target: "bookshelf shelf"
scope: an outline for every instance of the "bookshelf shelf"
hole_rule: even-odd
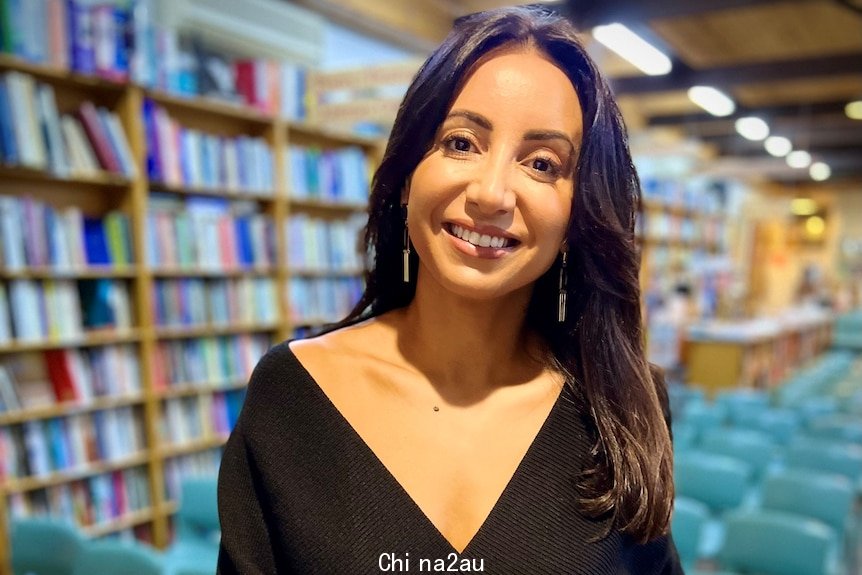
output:
[[[263,127],[269,127],[275,122],[274,118],[248,106],[200,97],[187,97],[170,94],[157,90],[145,90],[145,95],[157,103],[163,106],[172,112],[181,114],[186,113],[204,114],[224,119],[232,120]]]
[[[157,327],[155,331],[157,339],[178,339],[241,334],[249,333],[268,332],[276,331],[280,327],[278,323],[260,323],[258,324],[207,325],[193,326],[171,327]]]
[[[65,177],[58,176],[48,171],[20,166],[0,166],[0,177],[5,180],[20,180],[45,183],[55,185],[61,185],[65,187],[85,186],[89,188],[102,188],[110,191],[127,188],[132,182],[121,175],[108,172],[100,172],[87,175],[77,175]]]
[[[265,203],[274,202],[278,200],[278,193],[274,191],[265,193],[237,190],[232,190],[216,188],[201,188],[185,186],[177,186],[159,182],[150,182],[149,187],[151,191],[193,196],[205,196],[223,198],[234,200],[250,200]]]
[[[112,345],[122,343],[133,343],[141,340],[141,334],[138,330],[118,331],[111,329],[88,332],[80,338],[26,342],[16,342],[0,345],[0,354],[9,354],[69,348],[88,347]]]
[[[312,278],[347,277],[356,277],[364,275],[364,270],[360,268],[336,269],[310,269],[292,268],[291,266],[290,273],[291,277]]]
[[[55,472],[47,475],[12,479],[7,479],[4,489],[7,493],[21,493],[50,487],[82,479],[109,472],[146,464],[150,458],[145,450],[132,456],[126,457],[112,461],[107,461],[92,463],[82,467]]]
[[[265,277],[274,275],[278,272],[277,268],[269,267],[212,269],[206,268],[192,267],[194,268],[153,268],[151,272],[154,278],[190,278],[188,277],[211,278],[250,277]]]
[[[367,211],[368,207],[366,203],[343,202],[338,202],[314,199],[294,198],[289,198],[288,202],[292,210],[310,210],[332,212],[336,213],[353,212],[363,212]]]
[[[100,537],[153,521],[155,514],[153,508],[148,508],[125,514],[110,521],[82,527],[83,532],[90,537]]]
[[[143,395],[133,395],[129,396],[109,397],[96,398],[87,402],[63,402],[48,406],[12,411],[0,414],[0,426],[19,424],[26,421],[52,418],[135,405],[143,403],[145,399]]]
[[[166,389],[159,391],[157,395],[161,399],[170,399],[180,397],[185,397],[237,390],[245,388],[247,384],[246,378],[215,385],[207,384],[195,384],[173,385]]]
[[[208,437],[178,444],[169,444],[162,447],[159,451],[159,457],[164,459],[191,454],[198,452],[222,447],[229,437],[225,436],[215,436],[213,437]]]
[[[12,270],[0,269],[0,279],[6,280],[25,279],[37,279],[41,280],[60,279],[96,279],[100,278],[115,279],[134,279],[140,274],[138,267],[125,267],[107,266],[99,267],[95,267],[64,269],[58,268],[39,268],[29,267],[23,270]]]
[[[286,125],[289,134],[292,133],[299,134],[311,138],[326,140],[332,143],[348,146],[358,146],[366,148],[372,148],[380,145],[380,141],[375,139],[335,132],[318,125],[306,122],[291,121],[287,121]]]
[[[62,87],[84,89],[103,92],[107,91],[119,94],[126,88],[127,84],[114,81],[96,76],[89,76],[42,64],[35,63],[4,53],[0,53],[0,71],[17,71],[31,75],[40,80]]]

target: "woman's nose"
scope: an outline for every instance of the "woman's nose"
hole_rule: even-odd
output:
[[[512,211],[515,205],[515,193],[512,187],[514,173],[512,163],[500,154],[499,157],[489,156],[488,161],[479,167],[480,172],[474,182],[467,189],[467,202],[474,205],[480,212],[486,215],[495,215]]]

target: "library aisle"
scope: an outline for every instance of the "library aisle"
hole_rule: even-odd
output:
[[[261,356],[277,342],[307,336],[346,316],[363,292],[367,254],[360,253],[371,182],[404,90],[422,61],[460,15],[517,3],[494,0],[451,2],[394,0],[390,4],[265,0],[0,0],[0,575],[28,569],[67,573],[87,548],[126,557],[139,573],[213,573],[219,538],[215,488],[222,450],[242,407],[248,378]],[[584,30],[584,44],[610,78],[626,120],[644,196],[636,229],[641,258],[642,309],[649,360],[666,371],[673,426],[677,501],[671,529],[687,573],[748,572],[793,575],[805,560],[813,573],[862,573],[862,229],[862,35],[860,2],[758,3],[608,2],[548,2]],[[602,36],[616,19],[637,23],[673,53],[673,74],[647,76]],[[713,81],[737,100],[726,115],[709,111],[690,89],[694,80]],[[797,51],[752,36],[775,22],[800,33]],[[791,526],[809,520],[821,534],[808,540]],[[775,546],[799,536],[799,551]]]

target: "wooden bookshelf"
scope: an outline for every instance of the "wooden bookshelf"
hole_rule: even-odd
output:
[[[256,334],[267,336],[273,344],[291,337],[296,327],[329,323],[338,318],[292,324],[288,288],[291,278],[335,279],[361,276],[362,269],[289,269],[284,225],[292,213],[322,214],[328,220],[336,221],[367,211],[366,203],[289,198],[286,153],[292,143],[331,150],[345,147],[360,148],[370,167],[378,163],[382,149],[378,141],[333,132],[305,123],[289,122],[240,105],[206,99],[180,97],[136,86],[59,70],[0,54],[0,72],[19,71],[53,87],[61,114],[73,111],[85,100],[117,113],[133,156],[138,176],[132,179],[106,172],[62,178],[46,170],[0,165],[0,195],[21,197],[30,196],[56,208],[74,206],[89,216],[101,216],[115,209],[129,218],[133,265],[66,269],[27,267],[23,269],[0,269],[0,282],[105,279],[121,281],[128,286],[133,329],[89,331],[77,338],[59,340],[11,341],[0,344],[0,363],[21,354],[57,350],[82,350],[131,343],[140,368],[141,394],[101,397],[85,402],[65,402],[43,407],[0,413],[0,428],[80,414],[93,414],[131,406],[141,418],[146,448],[142,453],[116,461],[103,461],[42,476],[8,478],[0,483],[0,517],[6,518],[8,497],[63,485],[102,474],[140,466],[145,467],[151,506],[105,523],[82,528],[93,538],[144,525],[158,548],[169,544],[169,521],[177,506],[165,494],[165,460],[222,448],[228,435],[218,434],[178,445],[164,440],[160,433],[163,406],[168,400],[200,397],[243,389],[246,379],[171,385],[168,389],[155,389],[160,346],[216,336],[243,337]],[[251,204],[271,221],[275,254],[271,265],[246,267],[152,266],[147,264],[148,237],[146,229],[154,194],[175,196],[183,201],[190,197],[222,198],[246,208]],[[272,152],[274,188],[265,192],[173,185],[147,178],[147,132],[142,111],[147,98],[162,108],[182,126],[226,138],[241,136],[262,138]],[[158,279],[215,279],[271,278],[275,284],[277,308],[274,322],[234,325],[156,326],[154,288]],[[5,520],[0,519],[0,574],[9,562]]]

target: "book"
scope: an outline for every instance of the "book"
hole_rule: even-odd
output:
[[[93,103],[88,101],[83,103],[79,109],[78,114],[85,131],[92,145],[101,168],[114,173],[123,173],[122,167],[118,158],[112,147],[111,142],[103,125],[100,118],[99,113]]]

